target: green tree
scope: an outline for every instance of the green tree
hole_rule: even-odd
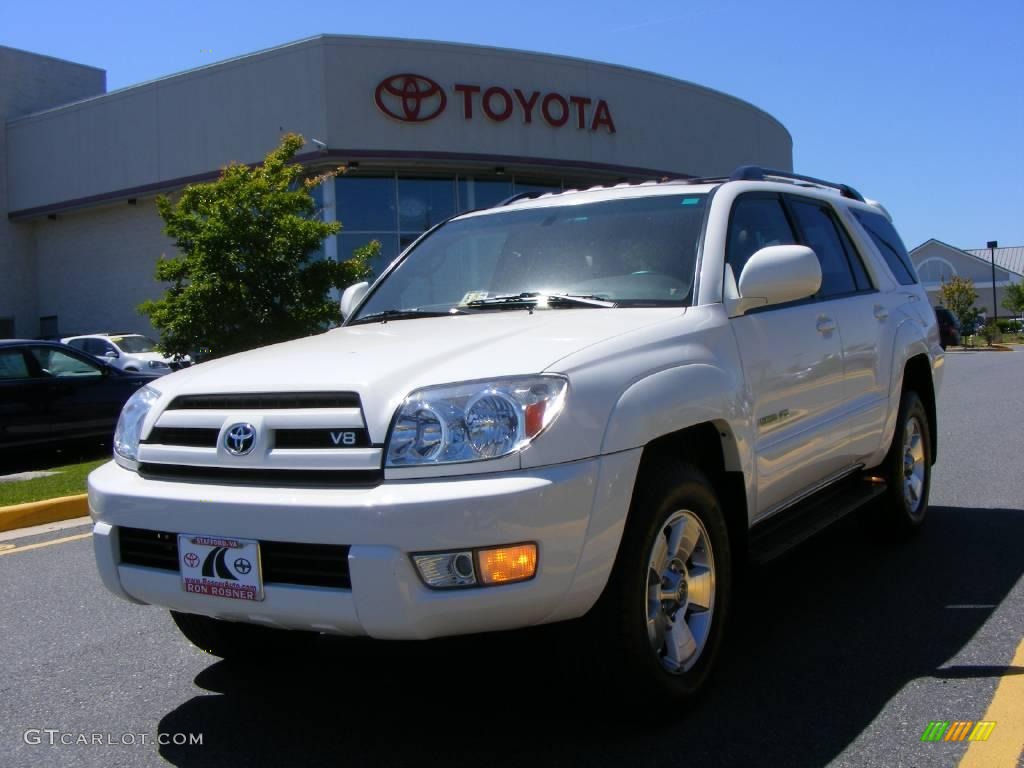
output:
[[[341,318],[339,307],[330,297],[330,289],[345,287],[369,275],[368,259],[377,254],[381,245],[373,240],[343,263],[314,257],[325,238],[339,231],[341,224],[315,219],[316,205],[310,191],[320,183],[337,175],[342,169],[309,179],[293,158],[305,142],[300,135],[290,134],[256,167],[233,163],[224,168],[215,182],[187,186],[175,201],[162,196],[157,199],[157,208],[180,255],[172,258],[161,256],[156,267],[156,279],[170,284],[162,298],[144,302],[138,308],[161,334],[160,347],[170,354],[182,355],[199,348],[209,348],[214,358],[315,333]]]
[[[954,275],[949,282],[943,281],[941,285],[940,292],[942,303],[957,316],[961,328],[966,328],[973,324],[979,313],[973,306],[978,297],[973,281]]]
[[[1012,283],[1006,286],[1005,296],[1002,302],[1002,306],[1011,312],[1016,316],[1024,315],[1024,282],[1020,283]]]

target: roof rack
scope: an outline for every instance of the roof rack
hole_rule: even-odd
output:
[[[535,190],[518,193],[502,200],[490,207],[504,207],[520,200],[537,198],[547,194],[556,195],[571,192],[582,192],[600,189],[613,189],[619,187],[630,187],[648,184],[657,184],[672,181],[686,183],[699,180],[664,177],[660,180],[652,179],[624,180],[603,184],[596,184],[589,187],[577,187],[559,190]],[[723,178],[718,181],[728,180]]]
[[[729,181],[762,181],[772,179],[778,179],[803,182],[816,186],[835,189],[844,197],[862,202],[866,202],[863,196],[849,185],[827,181],[813,177],[775,169],[769,169],[751,165],[737,167],[729,177]]]

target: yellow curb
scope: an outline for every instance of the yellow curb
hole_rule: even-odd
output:
[[[13,530],[26,527],[71,519],[88,515],[88,498],[86,493],[76,495],[14,505],[0,508],[0,532]]]

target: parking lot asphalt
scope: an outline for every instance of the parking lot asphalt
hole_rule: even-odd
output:
[[[254,766],[258,765],[427,766],[575,765],[606,766],[953,766],[962,758],[967,744],[920,741],[930,720],[982,720],[1000,680],[1024,672],[1010,663],[1024,635],[1024,463],[1024,352],[950,354],[940,401],[940,443],[927,526],[911,543],[899,546],[877,540],[852,516],[769,566],[752,570],[742,591],[718,675],[706,696],[685,709],[672,710],[648,701],[618,697],[605,681],[604,666],[581,653],[589,639],[573,626],[415,644],[330,640],[313,644],[301,658],[272,658],[246,664],[221,662],[193,648],[178,635],[165,610],[122,603],[104,590],[96,574],[85,526],[0,541],[0,581],[5,587],[0,627],[4,653],[0,689],[0,766],[105,765]],[[159,734],[201,735],[202,745],[155,744]]]

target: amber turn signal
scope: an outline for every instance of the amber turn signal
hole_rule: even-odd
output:
[[[533,578],[537,567],[537,544],[531,543],[478,550],[479,572],[480,581],[484,584],[500,584],[526,580]]]

